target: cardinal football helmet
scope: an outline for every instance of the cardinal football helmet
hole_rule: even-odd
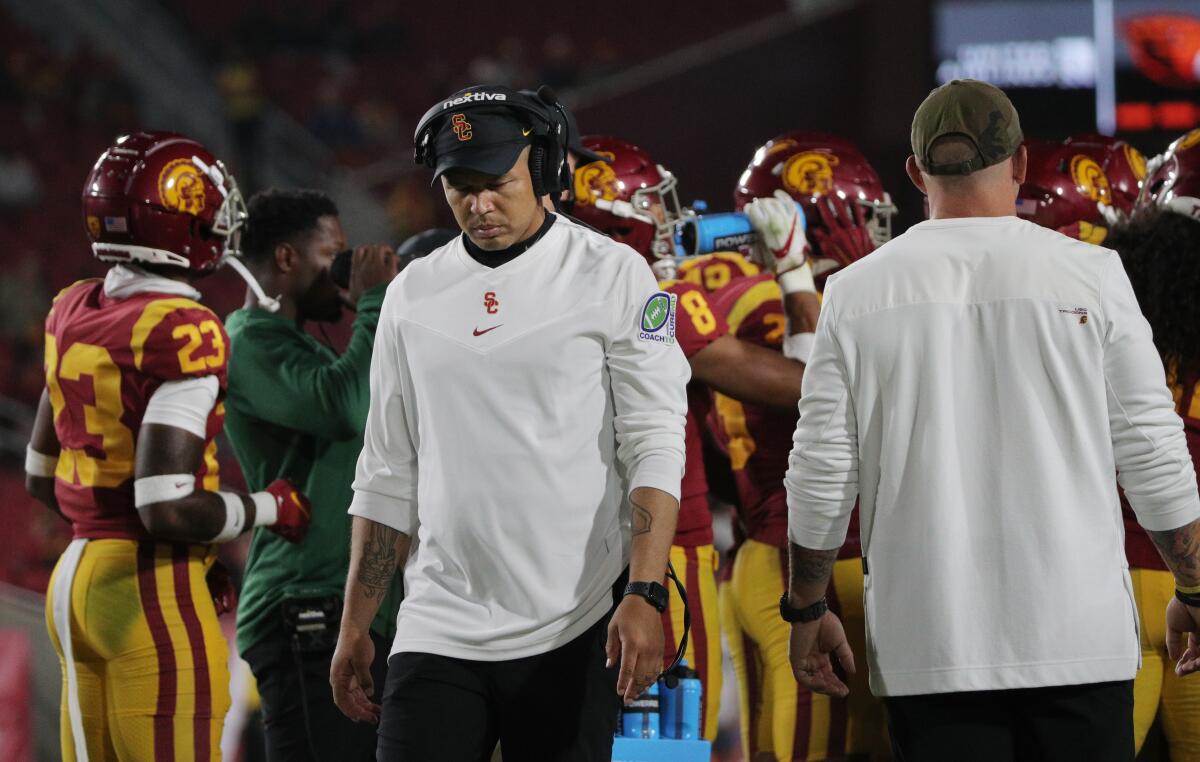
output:
[[[1182,214],[1200,222],[1200,128],[1192,130],[1171,143],[1165,152],[1149,160],[1147,177],[1143,185],[1138,205],[1152,205]]]
[[[1132,211],[1147,173],[1147,160],[1140,150],[1122,139],[1093,133],[1084,133],[1067,138],[1063,144],[1090,155],[1097,161],[1101,162],[1112,193],[1112,206],[1124,214]]]
[[[827,196],[841,200],[847,208],[842,216],[843,225],[864,225],[868,234],[853,255],[858,256],[892,239],[892,220],[898,211],[878,175],[858,148],[846,139],[816,132],[794,131],[777,136],[760,147],[740,177],[734,194],[735,208],[740,211],[752,199],[770,197],[778,188],[786,191],[804,210],[814,257],[814,272],[826,276],[847,263],[845,253],[821,252],[821,242],[827,234],[835,231],[823,229],[831,217],[818,208],[819,201]]]
[[[207,273],[217,268],[225,254],[236,255],[246,209],[235,180],[222,163],[201,144],[185,136],[169,132],[149,131],[122,136],[100,156],[86,180],[82,198],[85,225],[95,256],[102,261],[137,262],[185,268],[197,273]]]
[[[657,163],[641,148],[618,138],[590,134],[580,139],[584,148],[601,156],[606,160],[577,165],[574,174],[574,201],[573,214],[579,219],[613,238],[634,248],[651,262],[675,256],[674,239],[675,223],[683,216],[676,190],[677,181],[671,172]]]
[[[1146,162],[1139,150],[1123,140],[1095,134],[1085,134],[1069,138],[1061,144],[1034,140],[1026,140],[1028,160],[1025,181],[1019,189],[1017,203],[1018,216],[1049,228],[1077,235],[1086,240],[1102,240],[1106,227],[1127,216],[1132,212],[1146,174]]]

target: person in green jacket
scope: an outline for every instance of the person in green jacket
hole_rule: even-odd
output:
[[[347,576],[351,523],[347,508],[369,405],[368,375],[375,332],[385,291],[397,271],[397,258],[389,246],[360,246],[352,252],[348,290],[338,289],[329,273],[335,256],[348,248],[334,202],[317,191],[273,189],[251,198],[242,246],[244,260],[268,295],[278,295],[279,310],[268,311],[249,293],[244,307],[227,316],[226,328],[230,338],[229,383],[224,427],[249,488],[256,491],[277,478],[289,478],[311,499],[312,524],[303,543],[291,544],[268,532],[254,532],[237,615],[237,645],[259,683],[269,760],[374,760],[376,739],[373,726],[351,722],[334,706],[328,676],[342,608],[341,595]],[[375,684],[382,687],[401,593],[398,583],[387,595],[373,626],[379,676]],[[345,304],[357,311],[347,349],[340,355],[304,331],[305,322],[337,322]]]

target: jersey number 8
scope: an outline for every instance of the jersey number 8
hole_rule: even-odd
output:
[[[691,290],[684,293],[680,299],[680,302],[690,317],[697,331],[704,336],[710,333],[717,327],[717,321],[703,295],[699,291]]]

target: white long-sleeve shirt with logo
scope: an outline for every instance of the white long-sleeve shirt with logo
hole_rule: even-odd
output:
[[[1158,354],[1117,254],[1012,217],[927,220],[830,279],[806,377],[787,478],[790,540],[809,549],[840,547],[856,495],[861,495],[861,528],[866,569],[865,607],[872,692],[890,696],[1074,684],[1132,679],[1139,662],[1138,620],[1123,548],[1123,527],[1116,486],[1118,479],[1144,527],[1161,532],[1200,518],[1195,474]]]
[[[560,217],[537,244],[494,270],[470,259],[460,238],[409,266],[388,288],[378,326],[371,370],[371,404],[349,513],[387,525],[413,537],[393,652],[423,652],[483,661],[508,660],[549,652],[582,634],[612,607],[611,587],[628,561],[628,491],[646,485],[678,496],[684,461],[685,388],[690,367],[674,340],[674,301],[662,294],[644,260],[630,248]]]

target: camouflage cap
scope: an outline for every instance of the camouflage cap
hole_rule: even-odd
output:
[[[998,163],[1013,155],[1021,144],[1023,138],[1017,112],[1004,92],[991,84],[974,79],[961,79],[951,81],[933,90],[917,109],[913,119],[911,135],[912,150],[922,171],[930,175],[965,175]],[[966,137],[974,146],[977,154],[968,160],[937,164],[931,161],[931,150],[938,139],[947,137]]]

